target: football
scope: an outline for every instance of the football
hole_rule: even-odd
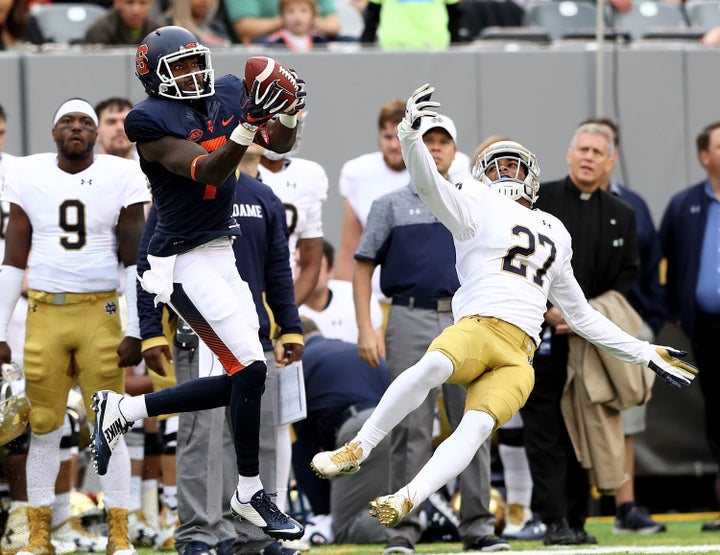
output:
[[[297,102],[296,92],[298,91],[298,86],[293,74],[278,61],[272,58],[263,56],[255,56],[248,59],[246,63],[244,76],[247,89],[251,91],[254,81],[259,81],[260,95],[275,81],[283,91],[282,95],[287,100],[287,104],[283,110],[286,111],[294,106]]]

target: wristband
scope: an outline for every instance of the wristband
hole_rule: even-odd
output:
[[[294,129],[297,125],[297,119],[298,121],[297,115],[280,114],[278,117],[279,122],[284,126],[290,129]]]
[[[242,146],[249,146],[253,141],[258,127],[249,123],[243,122],[234,129],[230,135],[229,139]]]
[[[279,339],[284,344],[288,343],[292,343],[302,345],[304,345],[304,336],[301,334],[290,333],[286,333],[281,335]]]
[[[128,318],[127,327],[125,334],[126,337],[132,337],[137,339],[141,338],[139,323],[137,304],[137,266],[135,264],[125,267],[125,279],[126,277],[125,293],[127,304],[127,314]]]
[[[204,154],[196,157],[192,160],[190,167],[190,175],[192,180],[196,180],[196,168],[197,164],[200,159],[205,157],[208,154]]]
[[[8,328],[10,320],[18,300],[21,295],[25,272],[23,269],[8,265],[4,265],[0,267],[0,341],[5,342],[7,341]]]

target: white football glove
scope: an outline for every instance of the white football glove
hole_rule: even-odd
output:
[[[696,367],[680,360],[688,354],[684,351],[679,351],[669,347],[653,345],[654,353],[647,366],[669,384],[677,389],[691,384],[698,372]]]
[[[404,118],[407,124],[416,130],[420,127],[422,117],[436,117],[438,113],[429,109],[440,107],[440,103],[429,100],[436,89],[427,83],[415,90],[406,103],[406,109]]]

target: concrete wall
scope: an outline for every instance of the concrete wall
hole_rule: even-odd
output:
[[[558,178],[566,174],[565,151],[578,122],[595,114],[597,51],[587,43],[563,43],[548,47],[491,44],[467,46],[444,52],[395,53],[358,50],[351,46],[339,51],[294,54],[278,51],[267,52],[298,72],[307,81],[309,115],[299,156],[320,162],[329,174],[330,190],[324,213],[326,237],[339,247],[343,205],[336,185],[343,162],[376,148],[376,116],[382,104],[395,98],[405,99],[416,87],[427,81],[437,86],[436,98],[458,126],[460,149],[470,154],[486,135],[498,133],[512,136],[537,153],[544,181]],[[694,138],[703,126],[720,118],[717,92],[720,88],[720,50],[707,50],[694,43],[636,44],[632,46],[607,45],[603,52],[603,113],[621,122],[622,160],[620,179],[645,196],[657,223],[671,195],[703,176],[694,152]],[[9,113],[7,151],[20,155],[55,149],[50,134],[52,115],[62,100],[79,95],[93,103],[112,95],[126,96],[137,102],[145,95],[134,74],[134,51],[128,49],[89,51],[73,49],[38,53],[0,53],[0,101]],[[639,441],[638,469],[641,473],[700,474],[714,470],[703,439],[702,404],[698,386],[682,392],[671,391],[663,384],[656,384],[658,404],[651,404],[649,430]],[[242,74],[248,50],[230,49],[213,53],[216,72]],[[664,448],[673,456],[657,455]],[[678,446],[677,437],[690,438]],[[677,343],[677,335],[668,338]]]
[[[303,54],[269,51],[306,78],[308,91],[308,118],[300,156],[316,160],[326,168],[331,186],[325,213],[326,235],[338,244],[341,225],[341,201],[336,187],[341,165],[349,159],[376,148],[376,120],[379,107],[388,100],[405,97],[426,80],[435,85],[442,110],[457,121],[460,148],[469,154],[486,135],[497,133],[511,135],[537,153],[544,181],[565,175],[565,150],[578,121],[595,114],[595,50],[584,43],[568,43],[552,47],[522,46],[511,48],[495,45],[464,47],[444,52],[395,53],[357,50]],[[710,70],[720,57],[720,51],[703,49],[692,43],[607,47],[604,51],[605,83],[603,112],[621,122],[624,181],[644,195],[657,222],[671,194],[703,176],[694,154],[694,137],[705,124],[720,118],[716,94],[720,80],[720,72]],[[3,77],[0,100],[10,115],[7,152],[26,154],[53,149],[49,125],[55,108],[70,96],[83,96],[93,103],[111,95],[127,96],[137,102],[145,96],[134,74],[134,51],[127,49],[93,51],[71,49],[38,53],[3,53],[0,57],[0,73]],[[213,61],[218,73],[242,73],[248,50],[230,49],[214,53]]]

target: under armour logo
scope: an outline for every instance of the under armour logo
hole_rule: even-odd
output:
[[[33,312],[37,312],[37,306],[35,303],[34,305],[30,305],[28,306],[29,310]]]
[[[409,214],[412,215],[420,215],[421,213],[421,209],[417,208],[410,208],[409,210]]]
[[[699,214],[701,211],[701,206],[697,205],[692,205],[690,208],[690,214]]]
[[[86,185],[86,184],[91,186],[92,184],[92,179],[87,179],[81,178],[81,185]]]
[[[105,305],[105,310],[106,314],[110,315],[114,315],[117,311],[117,307],[115,303],[115,302],[110,301],[112,302],[107,302]]]
[[[297,183],[295,182],[288,182],[290,181],[286,182],[286,187],[291,188],[297,189]]]
[[[463,185],[462,182],[459,182],[455,184],[455,186],[458,190],[462,189]]]
[[[543,226],[547,227],[547,228],[551,229],[551,224],[547,221],[543,219],[542,222]]]

